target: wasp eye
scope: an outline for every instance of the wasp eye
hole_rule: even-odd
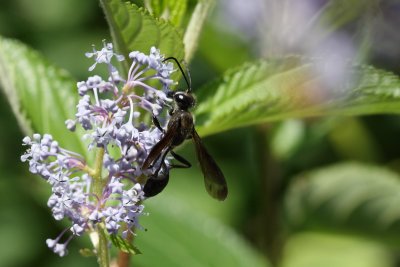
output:
[[[180,92],[176,93],[175,93],[173,97],[174,97],[175,101],[180,102],[182,102],[185,98],[185,96]]]

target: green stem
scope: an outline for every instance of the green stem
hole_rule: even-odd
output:
[[[271,262],[273,266],[279,266],[281,258],[284,241],[284,238],[281,226],[281,197],[279,193],[281,185],[281,180],[282,176],[279,164],[271,153],[268,140],[270,133],[268,125],[261,125],[257,127],[257,133],[256,144],[258,148],[258,156],[261,176],[260,197],[261,207],[259,211],[259,219],[257,241],[258,245]]]
[[[103,229],[98,229],[99,241],[97,252],[97,257],[98,263],[100,267],[109,267],[109,260],[110,262],[109,256],[108,241],[105,233]]]
[[[103,164],[103,159],[105,151],[104,148],[98,148],[95,160],[95,165],[92,171],[93,184],[92,193],[93,193],[99,198],[100,198],[103,192],[103,181],[101,176],[102,172]]]
[[[189,63],[193,56],[193,55],[197,48],[198,42],[199,37],[206,18],[208,14],[213,6],[216,0],[200,0],[197,4],[192,15],[185,33],[183,41],[185,46],[185,61]]]
[[[93,174],[92,176],[93,180],[93,184],[92,193],[96,195],[98,199],[101,199],[104,187],[104,182],[102,178],[103,159],[105,151],[105,148],[98,148],[95,161],[95,165],[93,169]],[[99,242],[96,249],[97,251],[97,257],[98,263],[100,267],[109,267],[109,256],[108,241],[105,234],[104,230],[99,224],[97,231]]]

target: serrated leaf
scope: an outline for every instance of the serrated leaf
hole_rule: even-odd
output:
[[[300,176],[291,186],[285,198],[285,210],[289,221],[295,228],[324,229],[360,234],[399,246],[400,242],[400,213],[398,206],[400,199],[400,176],[384,168],[353,163],[346,163],[317,170]]]
[[[41,55],[22,44],[17,41],[0,37],[0,84],[23,131],[27,134],[32,134],[33,132],[46,133],[50,133],[63,147],[85,155],[85,148],[79,136],[79,132],[72,133],[67,130],[64,124],[65,120],[74,118],[77,103],[76,82],[69,76],[67,72],[53,66],[43,59]]]
[[[184,52],[181,34],[170,24],[166,21],[155,18],[142,8],[139,8],[135,5],[128,2],[123,2],[120,0],[100,0],[109,25],[112,37],[118,51],[127,57],[130,51],[136,50],[148,53],[153,45],[159,49],[161,53],[167,56],[173,56],[180,60],[184,58]],[[128,68],[128,62],[124,61],[126,71]]]
[[[122,238],[121,236],[117,235],[109,235],[109,237],[114,246],[116,247],[123,252],[128,253],[134,255],[142,254],[138,248],[128,241]]]
[[[237,267],[241,266],[264,267],[270,266],[263,257],[242,238],[231,229],[212,218],[198,212],[188,205],[180,198],[164,196],[146,201],[145,206],[150,215],[141,218],[140,224],[148,230],[145,232],[138,230],[135,241],[141,249],[144,255],[151,255],[153,256],[136,257],[135,260],[139,266],[166,266],[183,267],[224,266]]]
[[[198,90],[198,106],[194,112],[196,116],[198,130],[202,135],[206,135],[226,130],[244,126],[292,118],[299,118],[315,116],[338,115],[359,115],[385,113],[400,113],[400,80],[395,74],[368,66],[362,66],[350,67],[343,71],[348,74],[351,79],[335,80],[335,84],[328,84],[322,74],[316,71],[324,67],[321,62],[314,61],[306,63],[295,57],[283,58],[285,59],[265,60],[254,63],[248,63],[239,68],[229,71],[220,79],[213,82]]]

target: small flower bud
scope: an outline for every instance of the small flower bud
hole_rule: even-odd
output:
[[[78,224],[74,224],[70,229],[74,235],[79,236],[84,232],[84,228],[82,227]]]

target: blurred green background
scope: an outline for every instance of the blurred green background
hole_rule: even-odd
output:
[[[227,177],[230,192],[226,202],[216,202],[208,196],[204,189],[201,171],[195,163],[192,169],[172,171],[170,184],[161,195],[149,200],[147,208],[150,215],[142,220],[142,224],[148,231],[138,231],[138,245],[145,254],[132,258],[135,266],[269,266],[269,262],[286,267],[358,267],[400,267],[399,202],[400,191],[388,193],[391,198],[379,211],[392,207],[394,219],[387,224],[368,221],[378,215],[373,208],[367,213],[363,209],[373,197],[361,201],[359,184],[344,186],[350,171],[359,169],[360,184],[369,183],[374,189],[399,187],[400,163],[400,118],[393,115],[355,117],[336,117],[295,120],[234,130],[205,138],[205,143]],[[190,66],[194,89],[218,76],[228,69],[260,57],[284,55],[294,53],[315,57],[325,55],[316,53],[321,46],[335,44],[328,53],[342,48],[350,53],[352,58],[400,74],[400,1],[375,1],[365,9],[359,3],[364,1],[348,1],[347,10],[335,10],[320,17],[330,1],[299,1],[290,9],[282,9],[291,1],[236,1],[220,0],[216,5],[204,29],[198,50]],[[0,94],[0,148],[0,266],[96,266],[96,259],[80,257],[79,248],[90,246],[87,237],[77,238],[70,243],[68,256],[61,259],[46,247],[45,240],[57,236],[66,225],[55,221],[46,205],[49,189],[44,182],[28,173],[28,167],[20,162],[22,133],[5,97]],[[79,81],[89,75],[87,69],[92,63],[83,56],[92,44],[99,45],[103,39],[110,40],[106,23],[98,2],[73,0],[0,1],[0,35],[17,39],[39,51],[52,63],[67,70]],[[320,175],[311,170],[351,161],[351,165],[338,165],[330,174],[333,181],[342,173],[343,181],[321,184],[302,185],[303,179]],[[319,27],[303,33],[297,28],[284,22],[299,15],[302,11],[313,16],[304,16]],[[381,174],[393,178],[393,186],[374,184],[380,177],[380,171],[370,179],[362,180],[376,170],[370,166],[383,166],[388,173]],[[202,246],[213,248],[213,242],[218,242],[228,249],[207,255],[198,255]],[[193,145],[187,144],[179,151],[192,163],[196,162]],[[329,196],[329,189],[343,185],[342,195]],[[326,44],[312,37],[316,31],[321,36],[330,35]],[[207,257],[220,258],[219,264],[214,260],[206,261]],[[193,9],[196,1],[189,1],[189,10]],[[341,23],[342,13],[350,16]],[[312,186],[322,189],[314,193]],[[302,10],[310,5],[314,9]]]

